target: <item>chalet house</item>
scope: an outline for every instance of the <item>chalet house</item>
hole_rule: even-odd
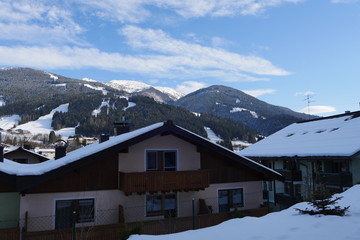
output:
[[[268,197],[270,201],[288,205],[293,203],[297,200],[308,199],[317,187],[323,186],[335,192],[340,192],[355,184],[360,183],[360,111],[355,112],[348,112],[344,114],[295,123],[285,128],[241,151],[240,154],[251,158],[260,162],[269,167],[273,168],[284,176],[285,182],[269,182],[265,185],[270,194]]]
[[[71,152],[62,157],[35,164],[21,164],[5,159],[0,163],[0,212],[7,211],[7,215],[16,219],[8,223],[7,227],[20,221],[20,228],[25,227],[27,231],[40,231],[67,228],[71,223],[75,211],[76,226],[81,226],[89,224],[101,225],[162,219],[169,217],[177,218],[192,216],[194,198],[196,200],[195,207],[196,214],[209,211],[215,213],[230,211],[236,208],[243,210],[259,208],[263,201],[262,181],[281,180],[282,176],[275,171],[247,158],[240,156],[229,150],[168,121],[155,124],[130,132],[119,128],[117,132],[122,134],[109,138],[102,138],[102,142],[92,144]],[[46,218],[41,224],[32,220]],[[0,227],[5,217],[0,217]]]
[[[48,160],[50,159],[40,154],[34,152],[30,150],[30,146],[29,145],[25,145],[22,147],[15,147],[4,153],[4,158],[20,163],[27,164],[31,164],[43,162]]]

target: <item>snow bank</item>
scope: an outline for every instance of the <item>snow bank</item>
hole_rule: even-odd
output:
[[[288,209],[279,212],[271,213],[263,217],[258,218],[252,217],[246,217],[239,219],[230,220],[216,226],[197,230],[193,230],[180,233],[165,235],[154,236],[144,235],[133,235],[128,239],[133,240],[197,240],[201,239],[212,240],[226,239],[227,240],[251,239],[255,240],[303,240],[307,239],[328,240],[354,240],[360,238],[360,185],[356,185],[345,192],[339,195],[345,197],[337,202],[341,207],[350,206],[348,214],[342,217],[338,216],[329,216],[317,215],[313,216],[300,214],[293,209],[296,207],[302,209],[308,207],[307,203],[300,203]]]

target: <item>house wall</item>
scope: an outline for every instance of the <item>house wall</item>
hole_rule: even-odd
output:
[[[197,150],[196,146],[172,135],[168,135],[164,136],[157,135],[157,136],[150,138],[135,145],[130,147],[127,153],[119,153],[119,171],[124,172],[141,172],[145,170],[145,150],[177,150],[178,156],[178,171],[192,170],[196,170],[200,169],[200,154]]]
[[[82,191],[99,190],[118,189],[118,167],[117,154],[112,154],[103,157],[95,161],[91,162],[86,165],[65,173],[59,176],[53,177],[49,179],[49,180],[37,185],[34,187],[26,190],[26,193],[38,193],[59,192]]]
[[[201,152],[201,169],[210,169],[210,184],[223,183],[239,182],[256,181],[261,181],[266,178],[260,173],[249,167],[245,166],[245,165],[228,158],[214,151],[209,150],[204,148],[200,150]]]
[[[20,208],[18,216],[23,220],[27,211],[28,219],[27,231],[39,231],[55,229],[55,209],[57,200],[95,198],[95,222],[78,224],[77,227],[92,225],[114,224],[119,222],[119,204],[124,208],[124,216],[126,222],[131,222],[152,220],[164,218],[162,216],[146,217],[146,195],[133,194],[126,197],[120,190],[105,190],[101,191],[72,192],[54,193],[27,194],[20,197]],[[244,182],[220,184],[213,184],[208,188],[202,191],[182,192],[177,192],[177,207],[178,217],[192,216],[192,199],[195,198],[195,213],[198,214],[198,203],[200,198],[205,200],[208,206],[212,206],[214,213],[218,212],[218,189],[224,189],[243,188],[244,194],[244,207],[239,210],[258,208],[263,203],[262,198],[262,184],[260,180],[256,182]],[[20,222],[24,225],[24,220]]]
[[[261,180],[257,182],[240,182],[236,183],[214,184],[210,185],[210,187],[205,189],[201,191],[187,192],[182,192],[178,193],[178,217],[183,217],[192,216],[192,199],[194,199],[195,207],[195,214],[198,214],[199,210],[199,199],[204,199],[207,206],[211,206],[213,213],[219,213],[218,204],[218,190],[225,189],[243,188],[244,194],[244,206],[238,210],[243,210],[250,209],[259,208],[263,202],[262,193],[262,185]]]
[[[7,228],[16,228],[18,224],[19,217],[20,197],[18,193],[0,193],[0,229]]]

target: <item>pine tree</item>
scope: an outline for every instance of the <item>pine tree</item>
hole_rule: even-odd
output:
[[[332,195],[328,190],[321,188],[320,189],[314,192],[312,197],[312,201],[310,203],[314,209],[310,210],[307,208],[304,210],[296,208],[294,209],[296,210],[303,214],[318,215],[316,214],[331,215],[344,216],[345,214],[348,210],[350,206],[344,207],[337,206],[336,203],[338,200],[342,199],[342,197],[338,197],[332,198]]]

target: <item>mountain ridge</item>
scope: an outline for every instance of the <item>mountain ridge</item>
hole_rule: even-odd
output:
[[[61,128],[78,126],[76,130],[77,134],[86,134],[93,135],[100,134],[109,130],[113,121],[125,118],[133,122],[133,127],[136,128],[159,121],[173,119],[187,128],[201,135],[206,136],[204,128],[206,124],[225,140],[237,139],[254,142],[258,133],[265,135],[275,130],[273,124],[280,127],[303,119],[291,110],[268,104],[233,88],[217,85],[204,88],[184,96],[172,89],[153,86],[141,82],[118,80],[111,83],[116,87],[109,86],[109,84],[86,78],[82,79],[69,78],[56,74],[28,68],[8,68],[0,70],[0,93],[1,99],[0,116],[18,114],[21,119],[20,124],[35,120],[42,116],[47,114],[61,104],[69,103],[69,111],[65,113],[55,113],[52,122],[52,127],[56,130]],[[283,116],[275,113],[282,109]],[[99,110],[98,114],[92,115],[95,109]],[[187,102],[198,104],[197,108]],[[108,103],[102,107],[103,101]],[[197,116],[194,112],[202,113]]]

